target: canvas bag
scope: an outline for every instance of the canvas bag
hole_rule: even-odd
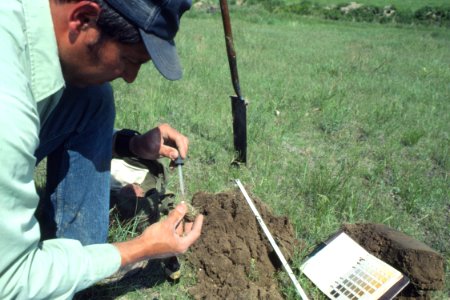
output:
[[[173,202],[174,194],[166,191],[167,181],[167,168],[158,160],[146,160],[135,158],[113,158],[111,164],[111,208],[116,209],[121,220],[130,220],[134,218],[141,232],[146,227],[158,221],[161,214],[166,215],[170,209],[174,207]],[[139,185],[144,192],[144,197],[138,196],[131,192],[123,193],[125,187],[131,184]]]

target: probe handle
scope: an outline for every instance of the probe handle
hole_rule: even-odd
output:
[[[174,161],[175,165],[179,166],[180,165],[184,165],[184,160],[180,157],[182,156],[178,156],[176,160]]]

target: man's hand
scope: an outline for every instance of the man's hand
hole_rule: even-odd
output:
[[[143,134],[132,138],[130,142],[130,149],[133,154],[140,158],[153,160],[162,157],[166,157],[174,160],[179,156],[186,159],[189,143],[188,138],[180,133],[169,125],[167,124],[163,124]]]
[[[138,237],[132,240],[114,244],[118,248],[122,258],[122,266],[142,260],[147,259],[165,258],[184,253],[200,236],[203,220],[203,215],[198,215],[193,223],[184,225],[182,221],[187,211],[187,206],[183,203],[176,206],[176,208],[170,212],[167,218],[150,226]]]

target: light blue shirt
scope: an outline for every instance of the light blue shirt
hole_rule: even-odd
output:
[[[36,161],[34,153],[39,144],[39,130],[56,104],[60,97],[64,84],[48,0],[0,0],[0,7],[0,299],[64,299],[71,298],[73,294],[114,273],[120,266],[120,254],[115,246],[108,244],[82,246],[77,240],[57,239],[40,242],[40,229],[34,214],[39,200],[33,179]]]

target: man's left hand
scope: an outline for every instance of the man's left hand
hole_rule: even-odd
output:
[[[169,159],[174,160],[179,156],[184,159],[186,158],[189,142],[188,138],[180,133],[169,125],[167,124],[163,124],[141,135],[133,137],[130,142],[130,151],[139,158],[152,160],[164,157],[171,158]]]

